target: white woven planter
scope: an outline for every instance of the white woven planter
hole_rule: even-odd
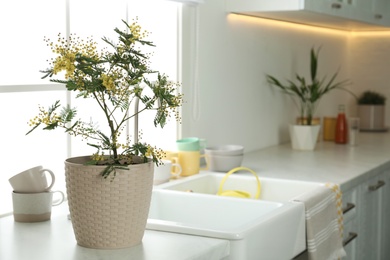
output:
[[[110,181],[109,177],[104,180],[100,174],[105,166],[89,166],[83,165],[90,157],[75,157],[65,160],[65,166],[66,184],[70,214],[75,235],[78,244],[83,247],[103,249],[110,249],[131,247],[141,243],[144,233],[150,206],[151,196],[153,184],[153,162],[128,166],[130,170],[118,170],[115,179]]]

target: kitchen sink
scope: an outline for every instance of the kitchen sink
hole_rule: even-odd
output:
[[[218,196],[212,196],[202,193],[179,192],[168,189],[154,189],[147,224],[147,229],[223,239],[230,240],[230,252],[229,259],[291,259],[305,249],[305,226],[304,207],[302,203],[298,203],[286,201],[281,202],[265,201]]]
[[[212,172],[203,172],[203,173],[155,186],[147,228],[165,231],[183,233],[194,235],[215,237],[230,240],[231,250],[230,259],[292,259],[306,249],[304,204],[300,202],[295,202],[294,199],[305,193],[310,192],[325,184],[321,183],[260,177],[259,178],[261,184],[260,195],[256,200],[258,188],[255,176],[241,173],[231,174],[223,184],[222,191],[242,191],[249,194],[250,198],[241,198],[221,196],[217,196],[218,191],[225,174]]]
[[[278,202],[291,201],[295,198],[305,193],[313,190],[325,184],[321,183],[291,180],[271,178],[259,177],[261,184],[260,200]],[[181,179],[165,183],[155,187],[157,189],[165,189],[169,190],[191,192],[197,194],[203,194],[216,195],[218,191],[221,182],[225,175],[226,174],[220,173],[206,172]],[[248,192],[253,195],[252,199],[257,191],[257,183],[255,177],[252,175],[238,173],[229,176],[223,186],[223,190],[240,190]]]

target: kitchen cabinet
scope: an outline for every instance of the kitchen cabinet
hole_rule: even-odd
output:
[[[383,188],[383,203],[381,219],[381,225],[382,223],[381,230],[382,234],[381,235],[381,253],[382,259],[390,259],[390,216],[390,170],[387,170],[382,176],[386,184]]]
[[[308,0],[304,1],[304,8],[308,11],[314,11],[319,13],[328,14],[328,15],[337,17],[350,19],[354,17],[353,16],[354,7],[351,2],[352,1],[340,0]]]
[[[343,260],[352,260],[357,259],[357,245],[358,233],[356,232],[358,224],[358,222],[356,218],[350,221],[344,225],[344,248],[346,253],[346,257],[343,258]]]
[[[358,189],[356,188],[342,194],[342,199],[343,205],[344,225],[343,242],[344,246],[347,256],[342,260],[351,260],[356,259],[357,248],[358,226],[357,209],[356,211],[357,197]]]
[[[352,240],[344,247],[348,256],[344,259],[375,260],[390,259],[389,249],[390,241],[390,236],[388,218],[390,207],[390,188],[389,181],[390,171],[385,171],[377,176],[373,177],[361,184],[357,187],[343,194],[343,208],[347,210],[349,205],[350,210],[344,214],[344,239],[347,240],[356,237]]]
[[[387,0],[320,0],[322,1],[314,0],[307,0],[307,7],[311,10],[319,12],[323,12],[330,15],[344,18],[349,19],[352,21],[359,21],[365,23],[382,26],[390,26],[390,5]]]
[[[357,31],[386,30],[390,30],[390,4],[385,0],[239,0],[226,0],[226,7],[228,12],[241,14],[277,20],[287,21],[295,23],[312,25],[321,27],[325,27],[344,30]]]
[[[359,222],[358,235],[359,233],[358,246],[357,259],[365,260],[370,259],[374,260],[376,259],[380,259],[380,238],[381,216],[380,212],[383,201],[383,185],[384,181],[379,177],[375,177],[360,185],[359,190],[359,195],[357,207]]]
[[[387,26],[390,24],[390,5],[387,0],[354,0],[356,1],[354,14],[355,12],[356,18],[369,23],[382,25]]]

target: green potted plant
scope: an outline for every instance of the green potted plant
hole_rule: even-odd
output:
[[[94,248],[122,248],[139,244],[143,237],[150,204],[153,181],[153,165],[159,165],[164,152],[146,143],[138,142],[132,143],[129,136],[123,132],[126,122],[145,110],[156,109],[154,125],[163,127],[171,114],[177,115],[177,109],[182,103],[182,95],[177,92],[178,84],[170,82],[166,76],[149,68],[149,55],[145,54],[138,47],[142,45],[153,46],[152,42],[145,40],[148,35],[135,20],[131,25],[123,21],[125,30],[114,29],[118,37],[118,41],[114,42],[104,37],[102,40],[107,46],[101,50],[97,50],[97,44],[92,38],[80,39],[73,35],[66,39],[60,35],[57,42],[46,41],[55,56],[49,63],[50,67],[43,71],[43,78],[50,77],[50,81],[65,84],[68,91],[77,92],[77,98],[94,100],[104,116],[107,133],[100,130],[94,122],[76,119],[77,112],[76,108],[62,107],[57,100],[48,110],[41,107],[38,115],[30,121],[31,129],[27,134],[40,126],[45,130],[61,128],[70,136],[78,136],[87,141],[87,145],[96,148],[96,154],[81,157],[69,158],[65,161],[65,174],[69,208],[77,243],[82,246]],[[142,102],[143,108],[131,113],[134,102]],[[146,77],[155,75],[156,81],[152,81]],[[64,76],[58,76],[59,72],[64,72]],[[98,111],[91,109],[92,115]]]
[[[384,95],[374,91],[364,91],[358,98],[358,116],[360,119],[360,130],[365,131],[384,131],[388,129],[385,126],[385,108],[386,98]]]
[[[311,48],[310,55],[310,80],[308,80],[304,77],[296,74],[296,81],[288,80],[286,84],[282,83],[277,79],[271,75],[267,75],[267,82],[281,90],[284,93],[290,96],[299,110],[300,116],[299,125],[290,125],[290,134],[292,141],[292,146],[294,149],[305,150],[314,150],[320,128],[320,125],[313,125],[313,116],[320,100],[324,95],[335,89],[339,89],[344,90],[353,94],[353,93],[343,87],[351,83],[347,80],[335,82],[338,73],[334,73],[331,78],[327,81],[325,76],[320,80],[317,75],[318,67],[318,57],[320,48],[317,49]]]

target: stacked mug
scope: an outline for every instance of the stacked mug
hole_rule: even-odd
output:
[[[196,174],[198,174],[200,170],[208,170],[208,161],[205,154],[203,152],[206,145],[206,140],[195,137],[191,137],[189,138],[185,138],[177,140],[176,143],[178,152],[177,153],[179,164],[181,165],[182,171],[181,176],[190,176]],[[201,167],[204,163],[206,167]]]
[[[17,222],[37,222],[50,220],[51,216],[51,207],[61,204],[65,198],[64,193],[60,191],[50,191],[55,182],[55,175],[51,170],[45,169],[41,166],[37,166],[19,173],[10,178],[9,181],[13,189],[12,197],[13,203],[13,210],[14,220]],[[59,194],[61,197],[53,202],[53,194],[55,193]],[[50,175],[50,184],[48,184],[46,175]]]
[[[205,139],[201,139],[196,137],[187,138],[176,140],[177,151],[165,151],[165,156],[162,161],[164,163],[155,168],[154,173],[154,184],[157,185],[169,181],[173,176],[173,178],[190,176],[199,173],[200,170],[207,170],[208,164],[206,159],[206,155],[202,153],[206,145]],[[205,163],[205,167],[200,167],[204,165]]]

